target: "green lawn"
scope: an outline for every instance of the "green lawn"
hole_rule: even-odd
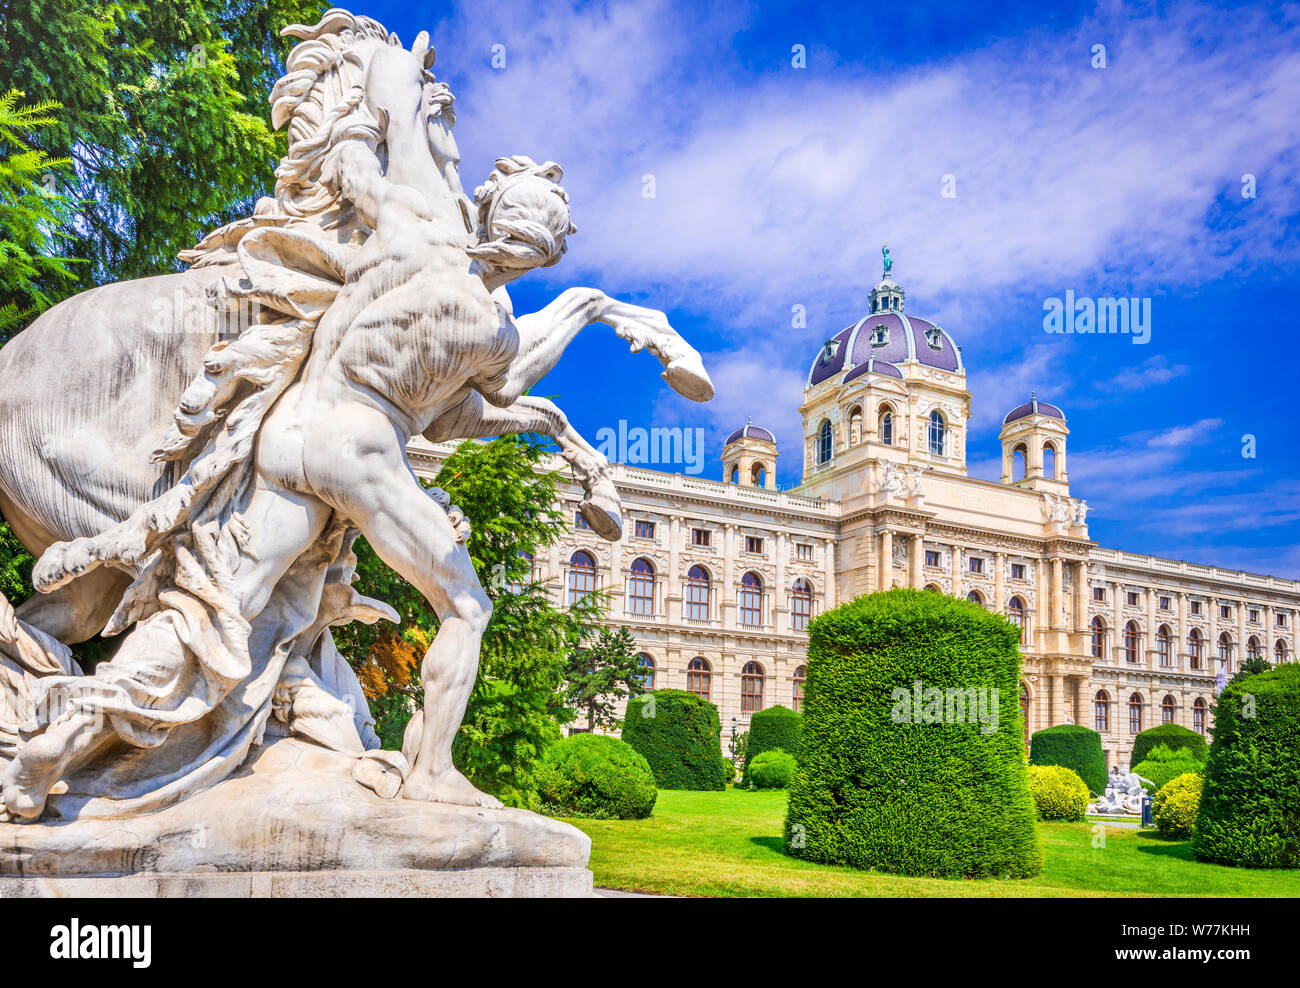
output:
[[[660,791],[653,818],[639,821],[569,820],[592,837],[591,867],[598,887],[691,896],[942,896],[946,897],[1019,896],[1300,896],[1300,871],[1259,871],[1204,864],[1193,861],[1188,842],[1166,842],[1154,832],[1107,827],[1104,848],[1093,848],[1093,823],[1040,824],[1046,857],[1043,875],[1030,881],[962,881],[903,877],[807,863],[787,856],[780,850],[785,801],[784,791],[758,792],[730,789],[724,792]]]

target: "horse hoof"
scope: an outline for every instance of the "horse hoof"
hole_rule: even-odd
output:
[[[622,539],[622,527],[621,508],[617,500],[598,494],[593,494],[584,499],[579,505],[579,510],[592,529],[602,538],[612,542]]]
[[[693,401],[700,402],[710,401],[714,396],[714,386],[698,354],[692,354],[674,359],[666,366],[662,376],[674,391]]]

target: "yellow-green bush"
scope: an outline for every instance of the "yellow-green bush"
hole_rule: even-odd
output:
[[[1030,790],[1039,818],[1043,820],[1062,821],[1075,821],[1083,819],[1085,810],[1089,801],[1089,791],[1079,775],[1071,769],[1060,766],[1029,765],[1028,769]]]
[[[1152,809],[1156,825],[1163,836],[1169,839],[1187,839],[1192,836],[1199,807],[1204,776],[1199,772],[1187,772],[1169,781],[1157,792],[1152,801]]]

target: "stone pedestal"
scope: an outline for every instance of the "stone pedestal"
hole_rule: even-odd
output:
[[[516,809],[493,810],[378,796],[352,780],[354,758],[294,739],[280,739],[258,751],[239,772],[211,789],[164,810],[125,819],[0,824],[0,897],[74,896],[78,897],[445,896],[590,896],[589,837],[568,824]]]

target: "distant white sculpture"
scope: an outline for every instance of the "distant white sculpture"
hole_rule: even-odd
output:
[[[896,465],[892,463],[887,463],[884,469],[883,490],[888,495],[902,497],[907,494],[907,481],[902,470]]]
[[[1080,499],[1075,506],[1075,515],[1074,524],[1078,527],[1084,527],[1086,524],[1086,520],[1089,509],[1086,500]]]
[[[1098,814],[1141,814],[1145,787],[1155,787],[1152,782],[1134,773],[1123,774],[1116,765],[1107,781],[1104,794],[1087,812]]]
[[[528,271],[558,263],[574,230],[558,165],[505,156],[469,201],[460,185],[451,92],[430,73],[435,54],[423,32],[408,51],[376,21],[331,9],[317,25],[285,28],[300,40],[272,94],[274,123],[288,128],[288,152],[277,170],[276,196],[183,254],[186,272],[96,288],[54,307],[0,351],[0,508],[38,561],[33,579],[41,593],[15,610],[0,603],[0,754],[5,812],[13,819],[121,817],[170,806],[231,776],[258,747],[289,734],[358,758],[355,778],[386,796],[499,808],[454,768],[450,750],[476,676],[480,639],[492,610],[465,549],[465,520],[442,492],[422,489],[406,460],[405,444],[419,433],[435,441],[538,431],[553,437],[585,493],[579,509],[595,531],[612,541],[621,535],[620,503],[605,458],[576,433],[553,402],[527,394],[584,326],[603,321],[637,350],[658,356],[668,384],[691,400],[708,401],[714,390],[698,353],[673,330],[662,312],[613,300],[596,289],[570,288],[536,314],[515,315],[505,286]],[[365,698],[329,634],[331,625],[398,617],[391,608],[351,590],[357,534],[428,599],[441,624],[421,667],[426,709],[407,759],[378,749]],[[130,629],[111,659],[82,676],[65,645]],[[241,312],[256,313],[236,334],[181,314]]]
[[[908,466],[904,468],[906,476],[906,488],[908,496],[918,496],[923,493],[922,486],[922,477],[924,473],[924,468],[920,466]]]
[[[1047,492],[1044,496],[1044,509],[1045,521],[1052,524],[1063,524],[1068,522],[1071,516],[1070,500]]]

